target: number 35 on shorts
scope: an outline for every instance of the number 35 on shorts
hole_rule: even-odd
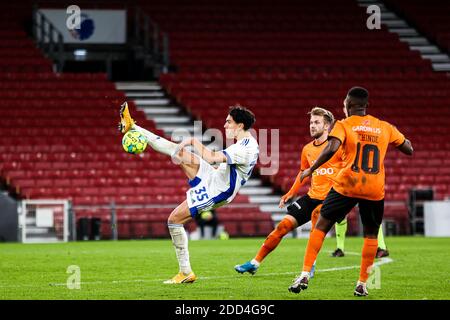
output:
[[[198,201],[203,201],[205,199],[209,199],[209,197],[206,191],[206,186],[203,186],[203,187],[196,190],[194,190],[196,197]]]

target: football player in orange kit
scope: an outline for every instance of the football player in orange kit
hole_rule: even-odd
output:
[[[336,222],[341,222],[354,206],[358,204],[363,227],[364,238],[359,279],[354,292],[355,296],[368,296],[366,284],[369,273],[368,268],[372,266],[377,250],[377,236],[384,212],[384,187],[385,179],[384,160],[388,145],[392,144],[404,154],[412,155],[413,151],[411,143],[393,125],[367,114],[369,92],[365,88],[355,87],[350,89],[344,102],[344,112],[347,118],[337,122],[329,135],[328,143],[314,164],[301,174],[300,181],[312,175],[315,170],[324,164],[335,155],[336,151],[343,152],[344,167],[335,178],[334,184],[323,203],[318,221],[310,236],[305,254],[302,274],[297,277],[289,288],[291,292],[297,293],[308,288],[309,273],[322,246],[326,234]]]
[[[311,220],[313,229],[318,217],[321,205],[331,187],[332,183],[331,177],[336,175],[341,168],[340,163],[341,154],[338,152],[332,160],[322,167],[317,169],[312,176],[310,189],[308,193],[287,207],[287,214],[276,227],[268,236],[256,255],[253,259],[243,264],[235,266],[235,270],[240,273],[248,272],[254,274],[265,257],[276,248],[285,235],[299,226],[303,225]],[[334,117],[331,112],[323,108],[315,107],[310,112],[310,133],[314,140],[303,147],[301,155],[301,162],[300,171],[291,189],[281,198],[279,208],[285,207],[285,203],[295,196],[299,191],[303,183],[300,182],[300,173],[312,166],[321,152],[327,144],[328,133],[329,129],[334,122]]]

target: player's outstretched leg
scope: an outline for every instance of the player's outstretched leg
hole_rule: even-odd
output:
[[[242,274],[246,272],[251,274],[255,274],[260,264],[268,254],[274,250],[279,244],[284,236],[295,228],[297,225],[295,218],[287,215],[267,237],[255,257],[251,260],[239,265],[237,265],[234,267],[237,272]]]
[[[135,130],[139,132],[146,137],[148,144],[156,151],[163,154],[167,155],[171,157],[175,157],[177,152],[177,144],[172,142],[149,131],[137,125],[131,117],[128,106],[127,102],[125,102],[121,105],[120,112],[120,118],[119,129],[122,133],[126,133],[130,130]],[[185,152],[185,159],[179,161],[181,162],[188,162],[192,159],[187,159],[187,152]],[[192,161],[196,161],[193,158]]]
[[[168,221],[168,226],[169,230],[176,253],[177,258],[179,265],[179,273],[170,279],[163,282],[166,284],[179,284],[192,283],[197,279],[191,268],[189,256],[188,244],[188,240],[186,232],[184,228],[184,224],[191,219],[189,209],[186,201],[185,201],[177,207],[170,215]]]

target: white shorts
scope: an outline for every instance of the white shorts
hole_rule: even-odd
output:
[[[195,217],[199,213],[220,207],[230,202],[234,198],[232,190],[227,190],[223,191],[224,189],[228,189],[225,185],[225,180],[222,186],[218,186],[217,179],[213,179],[218,173],[216,169],[204,160],[199,157],[198,158],[200,162],[199,170],[195,178],[189,181],[191,188],[186,193],[187,203],[192,217]]]

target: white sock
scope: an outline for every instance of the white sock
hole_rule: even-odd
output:
[[[168,224],[169,231],[172,239],[173,244],[175,248],[176,254],[179,264],[179,271],[185,273],[183,274],[188,274],[192,272],[189,259],[188,240],[186,232],[182,224]]]
[[[251,260],[251,264],[256,265],[254,266],[259,267],[260,264],[257,260],[253,259]]]
[[[157,135],[156,135],[149,131],[135,124],[133,127],[133,129],[138,131],[146,137],[149,145],[156,151],[167,155],[173,157],[176,151],[177,145],[178,144],[176,144]]]
[[[309,280],[310,274],[310,273],[306,271],[302,271],[301,276],[302,277],[307,277]]]

